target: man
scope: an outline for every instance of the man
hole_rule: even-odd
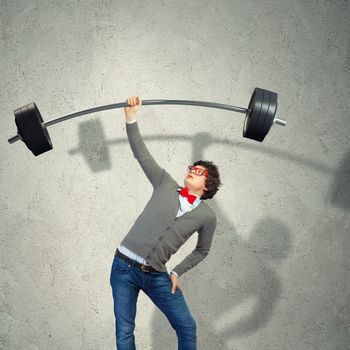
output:
[[[185,301],[179,282],[179,277],[200,262],[209,252],[217,222],[215,213],[203,200],[213,197],[221,185],[219,173],[216,165],[209,161],[198,161],[188,167],[188,173],[184,180],[184,187],[180,186],[165,169],[159,166],[146,147],[142,139],[135,116],[142,104],[140,97],[134,96],[126,99],[128,106],[124,107],[126,119],[126,130],[130,146],[134,155],[153,187],[153,193],[144,209],[118,247],[115,254],[111,270],[110,281],[113,295],[116,332],[116,344],[118,350],[126,350],[135,349],[135,338],[134,334],[137,300],[140,289],[149,296],[154,303],[165,315],[176,332],[178,339],[178,349],[195,350],[197,341],[196,334],[196,324]],[[196,248],[168,274],[165,264],[180,247],[195,231],[199,231]]]

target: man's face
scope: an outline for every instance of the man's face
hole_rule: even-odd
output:
[[[205,182],[207,178],[206,176],[207,174],[207,170],[204,166],[198,165],[196,166],[189,166],[193,168],[191,169],[187,169],[187,173],[184,180],[185,187],[187,187],[194,192],[200,192],[208,189],[205,186]],[[201,176],[199,174],[202,172]]]

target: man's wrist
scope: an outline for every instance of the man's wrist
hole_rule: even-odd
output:
[[[127,118],[126,123],[129,124],[133,123],[137,121],[136,119],[128,119]]]
[[[169,272],[177,276],[178,278],[178,274],[174,271],[173,270]]]

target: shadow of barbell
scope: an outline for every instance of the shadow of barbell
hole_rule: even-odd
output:
[[[253,142],[247,139],[242,141],[230,140],[213,136],[207,132],[201,132],[193,135],[184,134],[168,135],[143,135],[142,137],[146,144],[150,141],[170,141],[177,142],[184,141],[191,142],[194,149],[197,147],[208,147],[214,145],[219,145],[238,146],[256,152],[263,152],[268,155],[296,163],[324,174],[333,176],[333,180],[328,190],[328,196],[330,203],[342,209],[346,210],[350,208],[350,148],[336,170],[330,166],[313,159],[300,155],[296,155],[284,150],[267,146],[265,141],[264,145]],[[101,119],[92,119],[80,123],[78,135],[79,139],[78,146],[69,150],[69,155],[82,154],[88,165],[93,172],[98,172],[111,169],[111,159],[109,151],[109,146],[128,144],[127,137],[118,139],[106,140]]]

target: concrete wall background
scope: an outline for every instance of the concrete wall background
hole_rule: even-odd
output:
[[[0,349],[112,349],[115,345],[113,305],[109,277],[114,251],[149,199],[152,189],[132,153],[127,141],[123,109],[92,114],[49,127],[54,149],[36,158],[21,141],[11,145],[6,140],[16,133],[13,109],[35,101],[45,120],[97,105],[121,102],[131,95],[140,95],[142,99],[189,99],[227,103],[246,107],[255,85],[279,93],[278,115],[289,122],[286,127],[274,126],[262,144],[242,137],[243,115],[221,110],[187,106],[144,106],[137,115],[141,131],[152,155],[182,184],[187,164],[200,158],[212,160],[220,167],[223,185],[215,197],[207,202],[217,213],[219,221],[211,251],[204,261],[181,277],[180,282],[198,327],[198,349],[299,349],[346,350],[350,343],[350,268],[349,249],[350,167],[349,76],[350,70],[349,1],[343,1],[71,1],[2,1],[0,7],[1,138],[0,161],[1,170],[0,251],[1,267],[0,290]],[[135,334],[138,349],[177,349],[176,335],[164,315],[140,291]],[[195,247],[195,233],[168,263],[168,272]]]

